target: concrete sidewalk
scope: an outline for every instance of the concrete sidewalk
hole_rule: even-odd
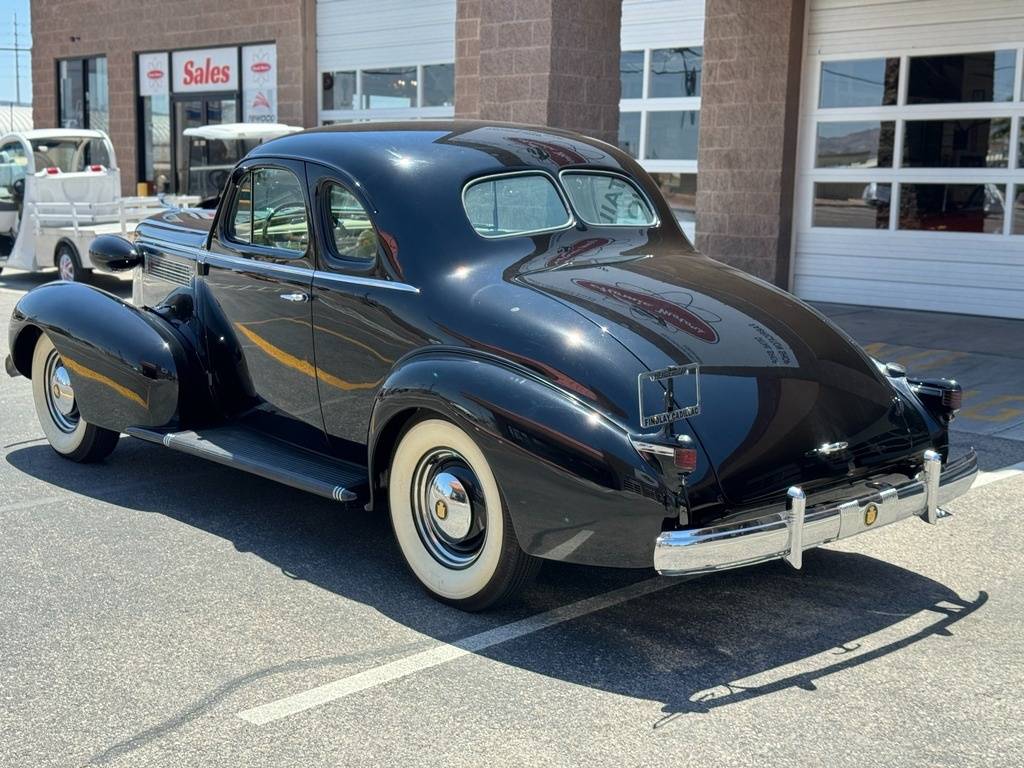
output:
[[[878,359],[905,364],[909,374],[954,378],[964,386],[964,407],[953,425],[956,443],[982,445],[1007,465],[1024,460],[1024,321],[846,305],[815,303],[816,307],[838,324]]]

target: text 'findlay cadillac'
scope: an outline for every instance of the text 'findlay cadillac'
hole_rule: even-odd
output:
[[[496,124],[447,122],[317,129],[274,140],[252,151],[232,172],[216,211],[171,210],[141,223],[136,243],[110,236],[96,241],[93,257],[108,269],[135,269],[132,305],[93,287],[64,282],[40,286],[21,299],[12,315],[8,372],[30,377],[43,430],[57,453],[82,462],[106,457],[122,432],[390,516],[398,546],[415,577],[437,598],[466,609],[482,609],[512,595],[545,559],[606,566],[651,567],[670,575],[698,574],[780,558],[799,568],[803,550],[917,515],[935,523],[943,503],[967,491],[977,471],[975,455],[948,457],[948,427],[962,395],[955,381],[910,379],[899,366],[879,364],[827,320],[793,296],[693,251],[655,184],[636,162],[612,146],[567,132]]]

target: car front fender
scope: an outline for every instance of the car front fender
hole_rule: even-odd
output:
[[[673,494],[633,447],[625,430],[586,403],[516,365],[485,354],[450,349],[423,351],[404,359],[386,379],[375,400],[369,428],[370,478],[379,478],[390,462],[390,454],[397,437],[393,426],[414,412],[436,413],[456,423],[476,440],[494,472],[522,548],[533,556],[586,564],[629,567],[651,567],[654,543],[666,517],[673,517]]]
[[[201,396],[190,383],[197,365],[181,338],[167,321],[152,312],[129,305],[113,294],[79,283],[55,282],[38,287],[21,298],[13,311],[9,331],[12,366],[23,375],[31,377],[31,362],[35,341],[42,332],[48,336],[62,357],[71,377],[79,412],[86,421],[113,430],[121,431],[130,426],[161,426],[178,424],[183,393]]]

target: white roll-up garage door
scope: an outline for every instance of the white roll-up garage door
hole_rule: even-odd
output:
[[[798,295],[812,300],[1024,318],[1024,75],[1024,1],[1015,0],[810,0],[802,82],[797,179],[795,196],[793,288]]]

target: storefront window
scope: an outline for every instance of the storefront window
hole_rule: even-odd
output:
[[[821,69],[819,108],[882,106],[896,105],[898,90],[899,58],[886,58],[832,61],[823,63]]]
[[[701,89],[703,48],[699,47],[679,48],[651,50],[649,81],[649,94],[650,98],[675,97],[700,97]]]
[[[923,184],[901,184],[900,197],[899,228],[909,230],[924,230],[998,234],[1002,232],[1005,188],[994,184]]]
[[[643,81],[644,51],[622,51],[620,55],[620,64],[621,98],[643,98]]]
[[[405,108],[417,106],[417,67],[397,67],[384,69],[362,70],[361,75],[362,109],[386,108]]]
[[[641,116],[639,112],[630,112],[626,113],[620,113],[618,137],[618,147],[636,159],[639,155],[639,148],[641,127]]]
[[[889,225],[891,190],[891,184],[855,182],[849,183],[815,183],[814,188],[813,227],[872,229],[887,229]]]
[[[991,52],[914,57],[910,59],[907,104],[965,103],[970,102],[1005,102],[1013,100],[1013,89],[1016,52],[1011,49]]]
[[[356,92],[356,71],[339,71],[337,72],[323,72],[322,77],[322,106],[323,110],[346,109],[354,108],[354,99]]]
[[[697,158],[699,123],[699,111],[653,111],[647,113],[646,159],[693,160]]]
[[[107,67],[106,57],[91,57],[93,58],[63,60],[58,63],[58,89],[59,123],[61,127],[91,129],[107,131],[109,109]]]
[[[171,188],[171,162],[170,101],[167,95],[142,97],[143,143],[142,151],[143,159],[143,169],[142,180],[150,183],[156,193],[168,192]]]
[[[816,167],[892,167],[895,132],[895,123],[891,121],[844,121],[842,122],[819,122],[817,129],[816,152]]]
[[[426,107],[433,106],[454,106],[454,64],[436,64],[423,66],[423,73],[422,106]]]
[[[903,167],[1006,168],[1008,163],[1011,121],[1008,117],[958,120],[908,120],[905,124],[903,159]]]
[[[693,224],[695,220],[695,211],[697,180],[696,174],[672,173],[654,173],[652,177],[664,196],[677,220],[683,223]]]

